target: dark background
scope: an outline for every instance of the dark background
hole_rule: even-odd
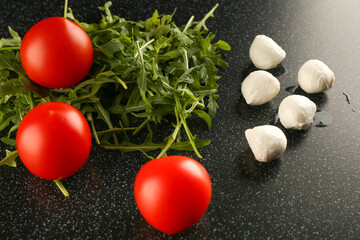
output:
[[[202,121],[195,121],[192,125],[193,132],[204,138],[212,139],[211,145],[200,150],[204,158],[199,160],[209,172],[213,186],[213,196],[207,212],[197,224],[183,233],[171,236],[162,233],[149,226],[137,210],[133,195],[133,183],[137,172],[147,160],[141,153],[106,152],[100,149],[91,152],[89,159],[82,169],[73,176],[62,181],[70,193],[70,198],[65,198],[52,181],[43,180],[32,175],[19,161],[17,168],[0,167],[0,238],[17,239],[21,238],[46,239],[62,238],[85,239],[319,239],[355,239],[360,237],[360,130],[359,125],[360,103],[360,2],[355,0],[343,1],[312,0],[296,1],[228,1],[220,1],[214,18],[208,21],[207,26],[220,39],[227,41],[232,47],[232,51],[224,54],[230,68],[221,72],[219,110],[210,131]],[[326,93],[309,96],[323,112],[319,119],[329,126],[323,127],[312,126],[306,131],[285,131],[288,138],[288,148],[281,158],[270,163],[258,163],[253,159],[243,133],[246,129],[271,122],[282,99],[291,94],[286,88],[297,85],[297,70],[306,61],[313,58],[322,60],[335,72],[335,87]],[[259,107],[247,106],[240,93],[241,82],[254,68],[248,56],[250,44],[257,34],[266,34],[275,40],[287,53],[286,60],[272,72],[281,82],[280,94],[271,102]],[[112,13],[130,20],[143,20],[150,17],[156,8],[161,13],[171,13],[177,8],[174,19],[177,25],[185,24],[192,14],[198,21],[215,5],[216,1],[197,1],[124,0],[113,2]],[[0,0],[0,36],[8,38],[7,25],[18,31],[21,36],[35,23],[47,17],[63,15],[63,0],[11,1]],[[87,22],[98,22],[101,17],[97,7],[103,5],[105,1],[70,0],[69,5],[78,19]],[[5,145],[1,143],[1,158],[5,155]],[[176,153],[196,157],[192,153]],[[349,103],[344,93],[351,97]]]

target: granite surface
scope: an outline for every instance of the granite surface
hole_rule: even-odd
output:
[[[358,239],[360,235],[360,129],[359,124],[360,104],[360,2],[353,0],[285,1],[277,0],[237,1],[218,1],[220,5],[207,25],[217,38],[227,41],[232,47],[232,51],[224,54],[230,68],[221,72],[219,110],[210,130],[201,122],[196,121],[192,123],[193,132],[204,138],[212,139],[211,145],[200,150],[204,158],[199,160],[209,172],[213,186],[213,196],[208,210],[199,222],[187,231],[171,236],[162,233],[149,226],[137,210],[133,194],[133,183],[137,172],[147,160],[141,153],[131,153],[109,152],[99,149],[92,151],[88,161],[80,171],[63,182],[70,193],[70,198],[64,198],[53,182],[34,177],[19,161],[18,168],[0,167],[0,239]],[[325,62],[334,72],[336,78],[334,88],[323,94],[308,95],[322,112],[317,118],[326,123],[326,127],[311,126],[307,131],[294,131],[284,130],[288,140],[288,148],[281,158],[267,164],[255,162],[245,138],[244,131],[255,126],[271,123],[281,127],[274,119],[279,104],[284,97],[294,93],[292,87],[297,84],[297,71],[305,61],[316,58]],[[248,53],[251,42],[257,34],[265,34],[273,38],[288,54],[281,65],[271,71],[281,82],[280,94],[271,102],[259,107],[247,106],[240,92],[241,82],[255,67],[251,64]],[[146,0],[113,0],[112,13],[131,20],[142,20],[150,17],[156,8],[161,13],[171,13],[177,8],[174,18],[178,25],[185,24],[192,14],[199,20],[217,1],[180,0],[176,1]],[[63,14],[63,0],[10,1],[0,0],[0,36],[7,37],[7,24],[23,35],[31,26],[42,19]],[[97,8],[106,1],[94,0],[69,1],[69,5],[78,19],[88,22],[97,22],[101,17]],[[6,146],[0,142],[0,156],[4,156]],[[194,157],[191,153],[171,152]],[[295,93],[305,94],[297,89]]]

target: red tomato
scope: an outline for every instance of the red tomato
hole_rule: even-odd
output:
[[[45,87],[52,88],[66,88],[75,85],[85,78],[91,67],[93,59],[93,50],[91,41],[86,32],[76,23],[68,19],[61,17],[52,17],[43,20],[34,25],[25,35],[22,41],[20,49],[20,56],[22,64],[28,76],[35,82]]]
[[[42,178],[50,180],[59,180],[71,176],[83,166],[89,156],[91,145],[91,134],[89,126],[83,115],[74,107],[68,104],[59,102],[52,102],[39,105],[27,113],[21,122],[17,132],[16,141],[17,150],[22,161],[27,168],[34,174]]]
[[[134,187],[135,200],[142,215],[152,226],[159,230],[168,234],[178,233],[187,229],[196,223],[202,216],[205,212],[210,202],[212,190],[210,178],[205,168],[199,163],[191,158],[183,156],[169,156],[149,161],[141,168],[136,177]]]

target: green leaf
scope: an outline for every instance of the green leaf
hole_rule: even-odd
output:
[[[2,165],[6,165],[12,167],[16,167],[17,165],[15,161],[15,160],[18,156],[18,154],[17,150],[11,152],[7,150],[6,151],[6,157],[0,161],[0,166]]]
[[[119,52],[122,49],[124,49],[124,45],[121,43],[119,38],[115,38],[113,39],[101,46],[99,48],[102,53],[109,58],[113,58],[115,53]]]
[[[148,100],[147,99],[146,95],[147,89],[147,82],[145,66],[144,58],[139,45],[139,42],[136,42],[137,50],[140,57],[140,63],[141,67],[137,75],[137,83],[140,90],[140,94],[144,102],[151,107],[152,107]]]
[[[183,45],[189,45],[193,43],[193,39],[192,41],[189,36],[188,37],[185,33],[181,32],[177,27],[174,29],[175,37],[177,37]]]
[[[20,46],[21,43],[21,39],[17,32],[13,30],[9,25],[8,28],[11,38],[1,38],[0,41],[0,48],[5,47],[16,46]]]
[[[192,111],[200,117],[200,118],[204,119],[207,124],[210,129],[211,127],[211,119],[209,115],[205,112],[202,110],[194,110]]]
[[[209,102],[207,106],[208,110],[208,113],[211,119],[213,119],[215,117],[217,110],[219,107],[217,103],[216,102],[217,97],[218,99],[218,95],[214,94],[211,94],[209,98]]]
[[[220,67],[221,68],[228,68],[228,63],[221,59],[220,58],[216,65]]]
[[[3,116],[1,112],[0,113],[0,131],[4,130],[11,122],[13,115],[11,115]]]
[[[105,3],[104,7],[99,7],[99,9],[105,13],[105,19],[107,23],[112,23],[113,21],[113,17],[109,9],[111,7],[112,3],[113,2],[109,1]]]
[[[230,51],[231,49],[230,45],[226,42],[222,40],[220,40],[212,46],[214,46],[214,47],[222,49],[226,51]]]
[[[216,9],[219,5],[220,4],[216,4],[204,17],[195,27],[196,30],[200,30],[201,28],[205,28],[203,29],[208,30],[206,26],[205,25],[206,20],[211,17],[215,17],[214,16],[213,14]]]
[[[85,23],[76,18],[72,10],[68,9],[67,16],[82,27],[87,33],[92,42],[94,50],[94,58],[91,70],[84,80],[77,85],[66,89],[47,89],[36,84],[27,76],[21,64],[19,52],[16,48],[21,45],[21,37],[9,27],[10,38],[0,40],[1,46],[9,48],[0,52],[0,130],[8,129],[7,136],[0,139],[8,145],[14,145],[16,140],[12,138],[26,112],[40,104],[52,101],[70,103],[86,116],[94,116],[97,112],[97,119],[90,117],[91,124],[95,126],[95,122],[99,122],[100,133],[96,143],[107,149],[115,149],[123,151],[139,151],[152,158],[147,152],[154,150],[160,151],[159,156],[164,156],[169,149],[181,151],[190,150],[201,156],[197,149],[208,145],[210,140],[197,140],[186,122],[196,115],[205,120],[209,128],[219,106],[216,102],[219,76],[218,69],[227,67],[227,63],[223,60],[220,51],[232,49],[222,40],[212,43],[216,35],[208,31],[205,23],[213,14],[218,5],[211,9],[200,22],[194,22],[193,15],[184,26],[178,26],[172,21],[175,10],[171,15],[161,14],[156,11],[145,21],[130,21],[112,14],[110,10],[112,2],[106,2],[100,9],[103,18],[96,23]],[[154,137],[153,127],[157,124],[174,126],[174,132],[166,138],[161,131]],[[127,129],[136,129],[135,133],[142,131],[136,137],[126,133]],[[184,129],[188,141],[181,141],[180,134]],[[162,141],[154,143],[152,139],[164,139]],[[12,155],[7,158],[10,165],[15,165],[10,161]],[[93,126],[93,134],[97,131]]]
[[[160,55],[159,54],[158,59],[161,60],[166,61],[177,58],[178,57],[181,55],[181,51],[179,50],[173,50],[171,51],[164,53],[166,54]]]
[[[187,142],[177,142],[172,145],[171,148],[172,149],[180,151],[193,151],[193,149],[191,145],[190,141],[185,141]],[[206,146],[210,144],[211,142],[211,140],[207,139],[195,139],[194,141],[197,148],[201,148]]]
[[[14,146],[15,148],[16,144],[16,140],[14,139],[12,139],[7,136],[3,137],[1,139],[2,143],[3,141],[6,145],[7,144],[11,146]]]

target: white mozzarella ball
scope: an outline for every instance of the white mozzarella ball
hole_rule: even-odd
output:
[[[264,35],[257,35],[251,44],[249,52],[250,58],[255,66],[260,69],[266,70],[274,68],[282,62],[286,56],[286,52],[271,38]]]
[[[312,59],[304,63],[301,67],[298,72],[298,84],[305,92],[310,93],[318,93],[323,92],[332,88],[335,78],[333,71],[329,68],[326,64],[319,60]]]
[[[248,104],[255,105],[260,105],[268,102],[272,100],[278,93],[280,89],[280,82],[273,75],[268,72],[262,70],[258,70],[251,73],[245,79],[242,84],[241,91],[244,98]]]
[[[279,158],[282,153],[286,150],[287,140],[285,135],[282,130],[275,126],[269,125],[265,125],[261,126],[258,126],[252,129],[248,129],[244,132],[249,145],[256,159],[261,162],[268,162],[275,159]]]
[[[279,107],[278,114],[280,121],[284,127],[288,129],[303,130],[307,129],[312,122],[317,109],[315,103],[308,98],[304,96],[298,95],[290,95],[281,102]]]

